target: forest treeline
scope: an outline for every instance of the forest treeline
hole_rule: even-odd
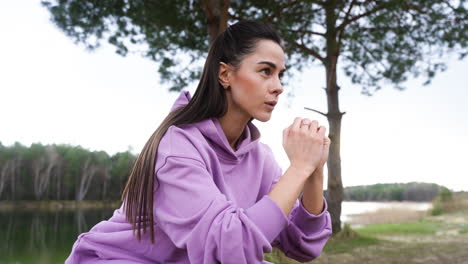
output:
[[[90,151],[79,146],[61,145],[43,145],[39,143],[32,144],[29,148],[17,142],[10,146],[5,146],[0,143],[0,200],[119,200],[136,156],[128,151],[117,153],[111,156],[103,151]],[[436,184],[424,183],[395,183],[393,184],[380,184],[348,187],[344,188],[344,200],[363,201],[430,201],[434,199],[442,187]]]
[[[431,201],[436,197],[440,190],[448,188],[432,183],[424,183],[413,182],[409,183],[401,183],[379,184],[360,186],[344,187],[344,200],[357,201]]]
[[[90,151],[79,146],[61,145],[43,145],[39,143],[32,144],[29,148],[17,142],[10,146],[5,146],[0,143],[0,200],[119,200],[123,189],[136,156],[128,151],[117,153],[111,156],[103,151]]]

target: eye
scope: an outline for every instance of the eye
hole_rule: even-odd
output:
[[[266,74],[266,75],[270,75],[271,71],[269,68],[265,68],[259,71],[262,72]]]

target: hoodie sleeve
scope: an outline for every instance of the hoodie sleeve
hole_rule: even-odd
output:
[[[264,253],[272,251],[271,243],[287,225],[288,220],[276,203],[266,195],[249,208],[243,209],[237,207],[222,194],[215,184],[211,175],[203,162],[195,158],[175,156],[165,156],[158,167],[157,172],[158,184],[154,194],[154,214],[156,222],[177,247],[187,250],[190,263],[262,263]]]
[[[303,262],[311,261],[319,256],[332,233],[330,216],[327,210],[327,205],[324,199],[324,210],[321,214],[317,215],[310,214],[303,206],[301,201],[298,199],[288,218],[289,220],[289,224],[278,236],[271,245],[284,252],[284,254],[290,258]]]
[[[326,201],[324,198],[324,210],[318,215],[313,215],[306,210],[301,201],[302,195],[296,202],[288,217],[288,225],[275,239],[272,246],[281,250],[288,257],[303,262],[310,261],[320,256],[324,246],[332,234],[331,219],[327,207]],[[275,176],[271,189],[280,179],[282,175],[282,170],[272,156],[270,160],[272,162],[271,167]]]

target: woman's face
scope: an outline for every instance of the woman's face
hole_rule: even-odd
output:
[[[270,40],[259,40],[253,52],[242,59],[237,69],[233,69],[229,72],[228,85],[231,87],[226,90],[229,106],[228,107],[228,114],[236,114],[236,120],[249,120],[253,118],[263,122],[268,121],[271,117],[272,112],[278,100],[279,95],[283,92],[281,78],[285,69],[285,55],[282,48],[276,43]]]

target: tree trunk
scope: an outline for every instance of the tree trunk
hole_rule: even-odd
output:
[[[32,164],[33,178],[33,192],[36,200],[40,200],[42,191],[41,193],[41,186],[42,178],[44,174],[43,170],[46,165],[46,161],[44,155],[43,155],[33,160]]]
[[[89,158],[88,158],[83,167],[79,186],[76,195],[76,201],[83,201],[89,189],[90,185],[91,182],[95,174],[98,169],[95,165],[91,164],[91,162]]]
[[[341,174],[340,140],[341,134],[341,121],[344,113],[340,112],[339,107],[338,93],[339,89],[336,83],[336,59],[329,68],[328,66],[326,71],[327,79],[327,89],[326,87],[328,110],[327,116],[329,124],[329,137],[331,141],[329,156],[327,163],[328,173],[328,181],[327,194],[328,210],[331,216],[332,222],[333,233],[338,233],[341,229],[341,223],[340,219],[341,213],[341,205],[343,198],[343,190]]]
[[[227,26],[228,16],[228,9],[230,4],[230,0],[204,0],[201,2],[207,18],[207,25],[209,40],[210,45],[219,34],[226,30]]]
[[[0,171],[0,197],[2,197],[2,193],[5,188],[7,185],[8,175],[12,173],[12,169],[11,171],[10,167],[14,168],[14,160],[7,160],[2,167]]]
[[[341,129],[341,121],[344,113],[340,112],[339,107],[338,93],[339,89],[337,82],[337,66],[339,54],[339,50],[337,38],[336,23],[336,1],[327,1],[326,8],[326,25],[327,29],[326,36],[327,46],[327,55],[324,62],[326,70],[326,84],[327,102],[328,110],[327,117],[329,124],[329,137],[331,141],[329,156],[327,163],[328,173],[328,179],[327,196],[328,210],[331,216],[333,233],[336,234],[341,230],[341,205],[343,198],[343,189],[341,175],[340,141]]]

